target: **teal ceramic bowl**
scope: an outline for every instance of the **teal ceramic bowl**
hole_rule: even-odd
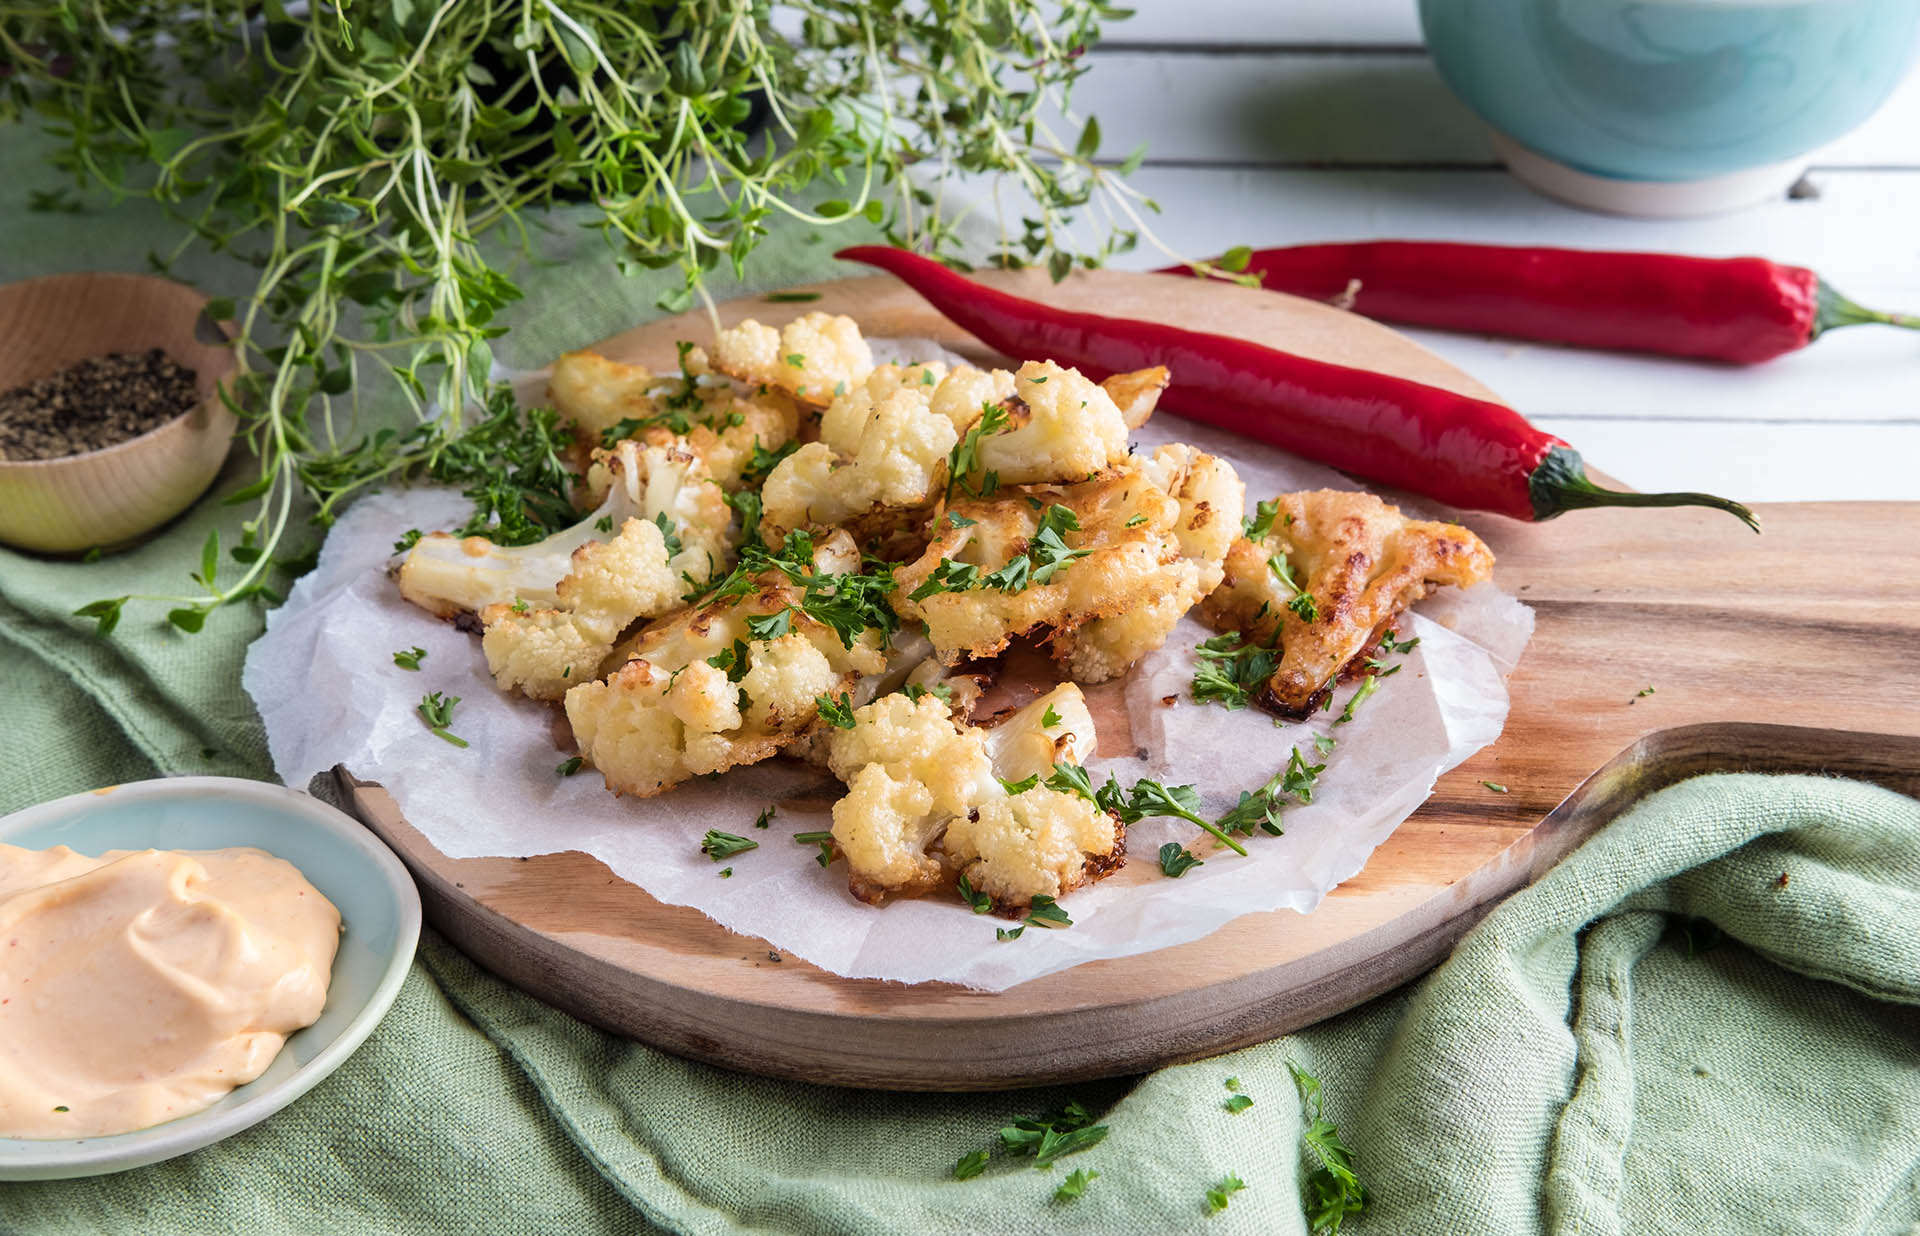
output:
[[[235,846],[254,846],[292,863],[340,910],[344,927],[324,1010],[317,1023],[293,1034],[264,1075],[200,1112],[152,1128],[115,1136],[64,1140],[0,1139],[0,1181],[63,1178],[108,1173],[151,1164],[210,1144],[263,1120],[299,1097],[340,1065],[367,1037],[397,996],[417,944],[422,915],[417,890],[399,860],[357,821],[305,794],[266,783],[219,777],[186,777],[134,783],[67,797],[0,818],[0,843],[39,849],[63,844],[89,856],[115,849],[207,850]]]
[[[1429,51],[1447,85],[1499,134],[1516,172],[1531,180],[1529,157],[1578,176],[1645,186],[1723,185],[1737,197],[1744,180],[1797,177],[1806,154],[1855,128],[1883,103],[1909,67],[1920,39],[1920,4],[1912,0],[1421,0],[1420,11]]]

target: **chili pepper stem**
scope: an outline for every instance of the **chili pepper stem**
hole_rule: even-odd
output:
[[[1613,506],[1657,507],[1702,506],[1725,511],[1740,519],[1757,533],[1761,532],[1760,520],[1747,506],[1718,496],[1690,492],[1668,493],[1643,493],[1609,490],[1596,485],[1587,477],[1584,462],[1578,452],[1567,446],[1554,446],[1534,470],[1528,483],[1536,520],[1546,520],[1569,510]]]
[[[1816,338],[1827,330],[1856,324],[1882,324],[1920,331],[1920,314],[1892,313],[1869,309],[1853,301],[1822,280],[1818,286],[1818,304],[1811,337]]]

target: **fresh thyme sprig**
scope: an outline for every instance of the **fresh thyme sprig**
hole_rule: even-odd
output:
[[[0,120],[37,119],[57,141],[52,160],[82,188],[157,200],[184,226],[152,259],[163,270],[195,243],[236,256],[256,272],[248,295],[209,306],[213,321],[229,320],[239,369],[227,392],[259,471],[227,501],[252,504],[240,569],[217,581],[206,571],[183,595],[109,599],[86,610],[106,634],[129,599],[161,602],[181,630],[198,630],[213,607],[264,595],[304,501],[323,525],[367,487],[444,469],[457,473],[469,402],[485,403],[501,315],[522,293],[495,260],[516,243],[524,250],[546,207],[581,202],[620,271],[677,268],[681,276],[658,302],[670,312],[691,307],[709,271],[743,268],[778,218],[810,227],[880,224],[893,242],[951,255],[959,243],[946,185],[976,178],[1011,181],[1022,194],[1022,232],[1000,231],[1002,263],[1043,262],[1056,279],[1131,245],[1141,229],[1138,193],[1123,182],[1139,161],[1100,165],[1098,124],[1057,133],[1102,22],[1126,16],[1100,0],[968,0],[936,4],[672,0],[641,6],[574,0],[282,4],[279,0],[65,0],[7,8],[0,20]],[[512,538],[519,520],[539,526],[547,485],[521,485],[510,462],[480,492],[482,530]],[[410,412],[403,427],[362,421],[362,405],[382,390]],[[1072,222],[1099,194],[1106,213],[1091,241],[1075,238]],[[40,195],[38,209],[67,209],[65,195]],[[819,186],[846,186],[840,197],[812,204]],[[514,452],[544,469],[544,451]],[[535,440],[552,432],[515,419]]]

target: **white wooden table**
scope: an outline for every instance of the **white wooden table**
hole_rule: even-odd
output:
[[[1163,212],[1149,224],[1181,256],[1207,256],[1237,244],[1260,246],[1361,238],[1426,238],[1761,256],[1812,267],[1856,301],[1878,308],[1920,311],[1920,71],[1867,125],[1815,156],[1809,177],[1818,198],[1778,201],[1730,216],[1690,221],[1630,220],[1587,213],[1538,196],[1501,170],[1482,123],[1445,88],[1424,52],[1412,0],[1137,0],[1136,16],[1111,26],[1074,95],[1075,112],[1101,120],[1104,158],[1120,159],[1144,141],[1149,157],[1130,182],[1156,200]],[[1705,489],[1748,501],[1920,499],[1920,333],[1859,326],[1833,333],[1804,351],[1750,370],[1620,356],[1419,330],[1407,332],[1480,378],[1542,426],[1577,445],[1594,465],[1641,489]],[[1138,269],[1164,264],[1166,257],[1146,244],[1114,264]]]

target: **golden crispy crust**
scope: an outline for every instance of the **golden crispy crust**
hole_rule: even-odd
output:
[[[1224,582],[1200,605],[1201,618],[1218,631],[1236,631],[1264,643],[1278,633],[1281,660],[1256,702],[1284,716],[1303,717],[1321,702],[1334,682],[1413,604],[1438,585],[1470,586],[1490,578],[1494,557],[1479,538],[1461,525],[1409,519],[1375,496],[1358,492],[1324,490],[1280,496],[1272,529],[1258,544],[1239,537],[1226,556]],[[1270,565],[1278,557],[1313,605],[1289,606],[1296,594]]]

